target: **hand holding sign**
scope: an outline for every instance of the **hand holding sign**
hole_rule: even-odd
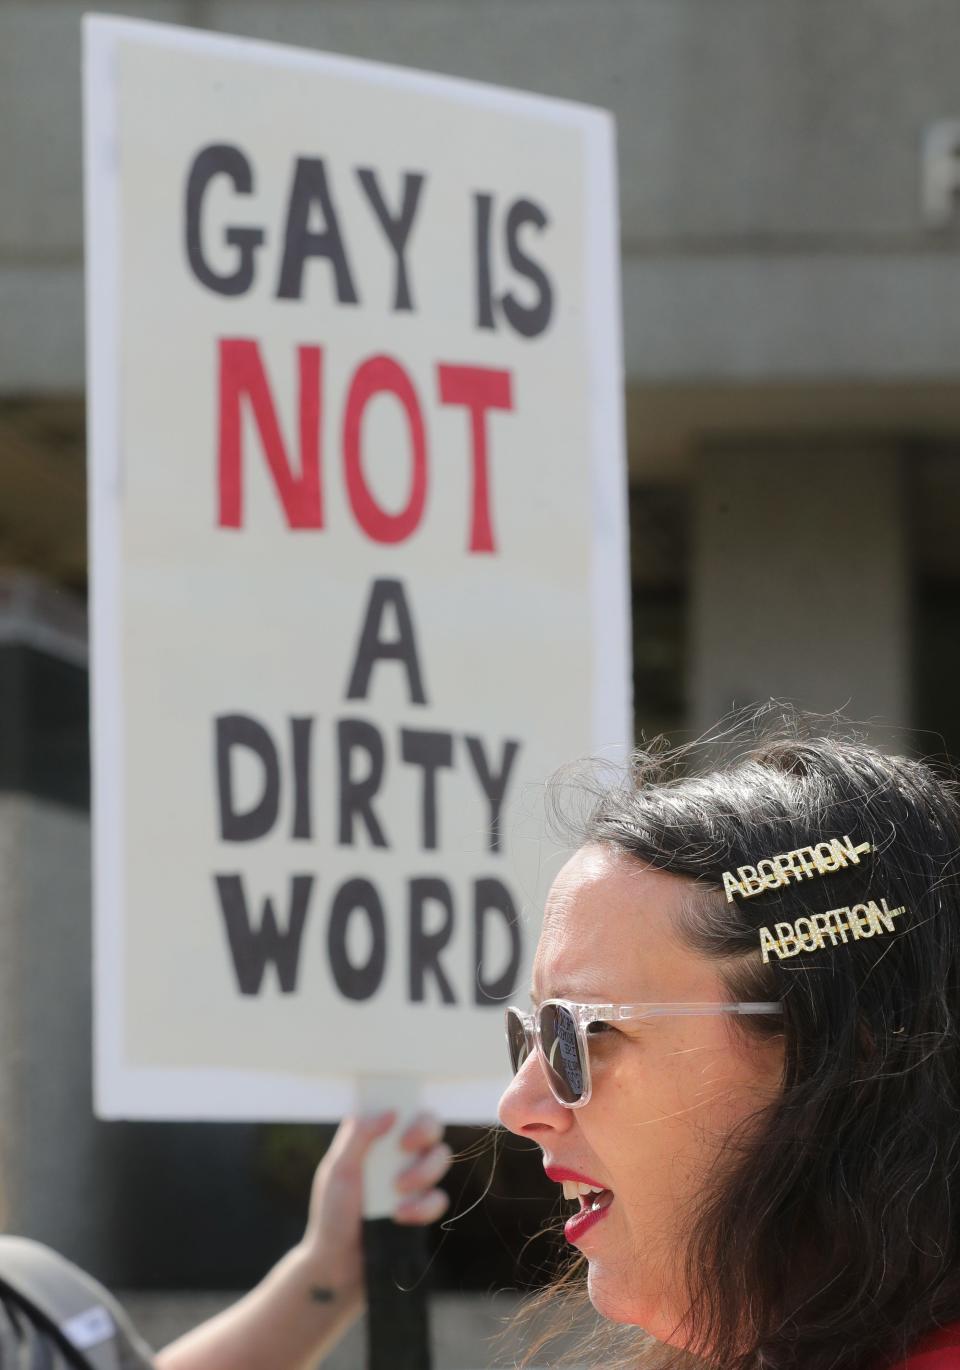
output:
[[[363,1118],[349,1117],[342,1122],[327,1153],[316,1172],[313,1183],[307,1227],[301,1246],[309,1258],[315,1262],[322,1291],[323,1272],[330,1269],[331,1252],[335,1255],[339,1296],[354,1297],[359,1304],[364,1283],[361,1236],[364,1166],[372,1147],[395,1123],[395,1114],[387,1112]],[[440,1218],[450,1203],[445,1192],[436,1187],[453,1159],[450,1149],[442,1140],[442,1124],[434,1116],[425,1113],[417,1116],[402,1132],[398,1144],[409,1162],[393,1181],[397,1199],[394,1221],[411,1225],[426,1225]]]
[[[156,1357],[157,1370],[234,1370],[241,1365],[249,1370],[298,1370],[317,1363],[356,1318],[363,1303],[363,1270],[361,1208],[364,1172],[373,1146],[394,1126],[395,1114],[391,1112],[344,1119],[314,1177],[305,1236],[244,1299],[163,1349]],[[447,1197],[435,1187],[450,1165],[451,1151],[440,1143],[441,1125],[431,1114],[420,1114],[402,1132],[398,1142],[409,1161],[397,1177],[397,1222],[425,1225],[442,1215]]]

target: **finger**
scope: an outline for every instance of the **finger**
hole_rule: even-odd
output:
[[[443,1190],[434,1189],[413,1199],[407,1199],[398,1204],[394,1211],[394,1219],[399,1225],[427,1225],[439,1219],[448,1210],[450,1199]]]
[[[413,1152],[423,1151],[441,1141],[444,1129],[442,1121],[434,1114],[425,1112],[418,1115],[408,1124],[401,1135],[400,1142],[402,1149]]]
[[[394,1187],[398,1193],[412,1195],[419,1191],[425,1191],[435,1186],[449,1168],[452,1158],[451,1148],[444,1143],[439,1143],[422,1156],[412,1165],[400,1172],[395,1178]]]
[[[395,1111],[386,1111],[381,1113],[361,1117],[355,1115],[345,1118],[338,1128],[330,1147],[327,1158],[331,1164],[339,1169],[360,1170],[372,1145],[389,1131],[396,1121]]]

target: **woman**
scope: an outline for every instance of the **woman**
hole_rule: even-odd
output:
[[[585,1262],[588,1298],[605,1319],[643,1329],[624,1364],[652,1368],[700,1365],[714,1370],[883,1370],[894,1365],[936,1370],[960,1367],[960,810],[954,784],[929,765],[882,753],[858,741],[793,735],[760,742],[728,763],[691,774],[689,753],[638,758],[630,783],[601,797],[549,895],[533,973],[533,1014],[507,1011],[514,1079],[499,1105],[504,1126],[541,1147],[545,1169],[575,1206],[564,1232]],[[612,1366],[615,1356],[594,1350],[592,1363]]]

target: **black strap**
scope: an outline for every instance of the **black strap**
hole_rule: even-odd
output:
[[[91,1363],[69,1339],[58,1324],[44,1311],[18,1289],[0,1277],[0,1296],[18,1306],[27,1316],[56,1346],[68,1364],[76,1370],[92,1370]]]

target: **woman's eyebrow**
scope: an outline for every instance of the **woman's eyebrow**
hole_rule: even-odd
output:
[[[547,999],[564,999],[574,1003],[589,1003],[626,1002],[609,993],[606,987],[598,984],[562,982],[553,987],[551,992],[538,997],[531,987],[530,994],[531,1003],[535,1005]]]

